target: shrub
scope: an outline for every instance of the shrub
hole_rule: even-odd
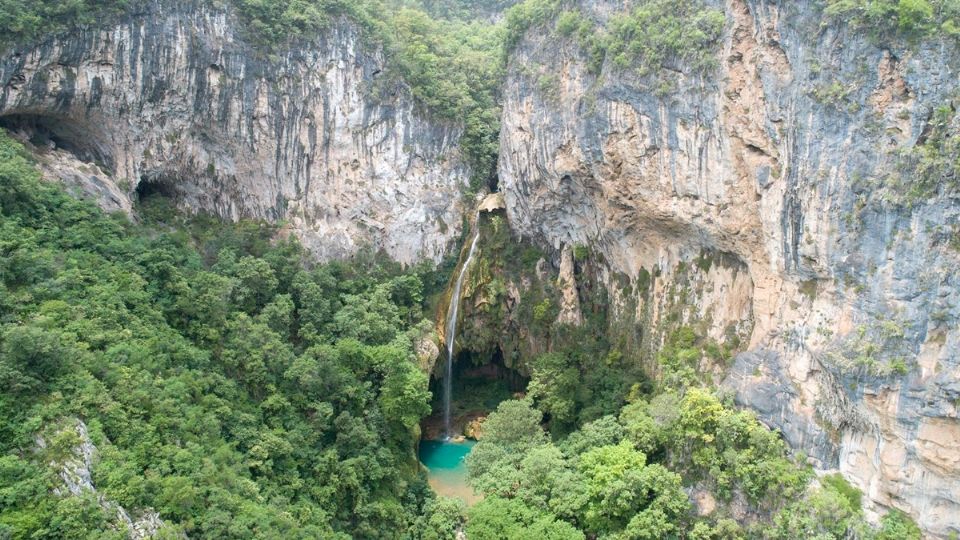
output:
[[[960,6],[953,0],[826,0],[825,14],[830,18],[848,21],[856,29],[866,30],[876,41],[887,42],[895,40],[915,41],[923,39],[937,38],[941,36],[954,39],[960,37]]]
[[[716,49],[719,44],[725,23],[725,16],[721,10],[706,7],[701,1],[649,0],[640,4],[629,13],[616,16],[611,20],[607,52],[619,68],[635,67],[641,75],[650,74],[667,64],[690,68],[693,72],[703,72],[717,67]]]
[[[862,492],[857,488],[851,484],[839,473],[827,475],[820,478],[821,484],[830,489],[834,490],[845,498],[853,509],[859,512],[862,507]]]

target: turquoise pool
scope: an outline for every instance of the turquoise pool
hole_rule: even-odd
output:
[[[467,484],[464,458],[468,455],[475,443],[474,441],[465,441],[461,442],[425,440],[420,442],[419,453],[419,458],[428,471],[428,480],[434,491],[443,496],[461,498],[468,504],[472,504],[480,499]]]

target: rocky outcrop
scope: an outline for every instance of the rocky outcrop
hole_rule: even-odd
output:
[[[482,425],[486,419],[486,415],[479,415],[468,421],[464,429],[463,434],[468,439],[479,441],[482,437]]]
[[[938,42],[882,49],[847,25],[825,25],[815,2],[728,0],[711,3],[726,14],[726,32],[716,51],[718,68],[703,75],[673,64],[661,75],[672,78],[672,90],[608,62],[595,75],[577,42],[546,31],[530,31],[510,58],[502,119],[500,173],[510,223],[517,233],[561,252],[569,245],[585,245],[607,267],[604,277],[620,315],[643,326],[645,346],[653,351],[677,321],[696,326],[715,339],[745,336],[726,344],[742,351],[726,380],[741,405],[755,408],[766,423],[781,429],[792,446],[805,449],[819,468],[840,470],[874,502],[907,511],[931,534],[944,537],[960,530],[960,446],[956,438],[960,392],[960,276],[954,271],[960,256],[946,241],[960,222],[957,193],[933,193],[909,205],[893,202],[887,180],[896,172],[897,150],[917,144],[933,109],[946,103],[957,88],[958,52],[954,43]],[[601,22],[623,7],[618,1],[583,2],[586,16]]]
[[[50,435],[50,439],[57,442],[64,440],[75,443],[73,447],[48,449],[48,440],[39,434],[35,440],[36,450],[42,456],[53,455],[49,465],[56,469],[62,483],[52,491],[59,496],[81,496],[88,493],[93,494],[106,514],[115,516],[115,525],[117,529],[125,531],[131,540],[144,540],[152,538],[178,538],[187,539],[186,535],[168,526],[152,508],[143,509],[136,514],[136,519],[122,506],[97,492],[92,479],[92,472],[97,456],[97,449],[90,437],[86,424],[82,420],[68,419]]]
[[[417,108],[406,86],[386,76],[384,56],[366,43],[353,24],[341,19],[313,42],[271,56],[247,44],[238,21],[228,10],[186,0],[155,0],[142,13],[109,28],[79,30],[4,54],[0,60],[0,126],[43,135],[50,144],[110,174],[84,173],[80,183],[108,209],[128,210],[136,195],[157,191],[174,198],[182,209],[210,212],[230,220],[245,217],[287,222],[307,247],[323,259],[347,255],[364,245],[383,249],[398,261],[439,260],[459,234],[462,220],[458,197],[468,175],[459,154],[459,127],[436,122]]]
[[[573,251],[572,247],[567,244],[561,252],[559,273],[557,281],[557,286],[561,293],[561,300],[559,313],[557,319],[557,323],[579,326],[582,322],[582,317],[580,309],[579,298],[576,284]]]

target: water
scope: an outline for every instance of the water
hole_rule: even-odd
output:
[[[479,219],[479,214],[476,220],[476,232],[474,236],[466,259],[457,278],[448,310],[446,336],[447,354],[443,387],[443,411],[444,433],[446,438],[451,438],[451,413],[452,381],[453,375],[452,368],[458,309],[460,301],[461,290],[463,281],[473,257],[476,246],[480,236]]]
[[[473,504],[480,499],[466,483],[466,470],[464,459],[474,445],[475,441],[468,441],[458,442],[425,440],[420,443],[419,453],[421,462],[428,470],[428,481],[433,490],[440,495],[462,499],[468,504]]]

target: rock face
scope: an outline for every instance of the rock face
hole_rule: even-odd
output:
[[[45,133],[51,144],[109,172],[111,186],[96,186],[93,193],[105,208],[127,210],[137,195],[157,191],[174,198],[182,209],[210,212],[230,220],[245,217],[287,222],[305,245],[322,258],[345,256],[365,245],[380,248],[402,263],[442,257],[461,228],[460,192],[469,174],[459,156],[459,127],[437,123],[416,109],[407,87],[384,76],[384,57],[363,43],[355,26],[341,19],[314,42],[276,55],[267,55],[245,43],[237,17],[226,11],[186,0],[156,0],[141,14],[105,30],[79,30],[0,56],[0,124],[17,131]]]
[[[933,109],[946,104],[957,87],[959,51],[948,41],[885,50],[845,25],[825,25],[815,2],[728,0],[711,3],[726,14],[726,31],[717,52],[719,68],[702,76],[672,65],[673,89],[658,92],[656,82],[605,63],[599,76],[589,72],[587,57],[574,40],[543,31],[530,31],[511,56],[505,88],[499,177],[514,231],[564,252],[571,245],[586,245],[606,261],[605,279],[622,317],[633,317],[644,329],[646,346],[655,349],[677,319],[741,351],[725,382],[741,405],[755,408],[766,423],[781,430],[792,445],[806,450],[820,469],[838,469],[880,506],[903,508],[930,534],[943,537],[960,530],[960,422],[957,409],[960,396],[960,275],[955,270],[960,254],[946,242],[960,221],[957,193],[939,192],[910,205],[893,204],[883,182],[895,171],[898,150],[918,143]],[[585,14],[599,22],[623,7],[618,1],[584,1]]]
[[[67,449],[56,449],[52,454],[56,457],[50,463],[57,471],[63,485],[54,488],[54,493],[61,496],[81,496],[87,493],[95,494],[99,504],[107,515],[115,515],[115,524],[118,529],[125,530],[130,540],[142,540],[159,537],[187,539],[186,535],[167,526],[154,509],[150,508],[139,511],[136,519],[132,519],[130,513],[122,506],[98,493],[92,481],[92,472],[97,456],[97,449],[90,437],[86,424],[82,420],[68,419],[51,438],[55,440],[65,438],[76,441],[76,445]],[[35,441],[37,452],[43,454],[49,445],[43,436],[38,435]]]

